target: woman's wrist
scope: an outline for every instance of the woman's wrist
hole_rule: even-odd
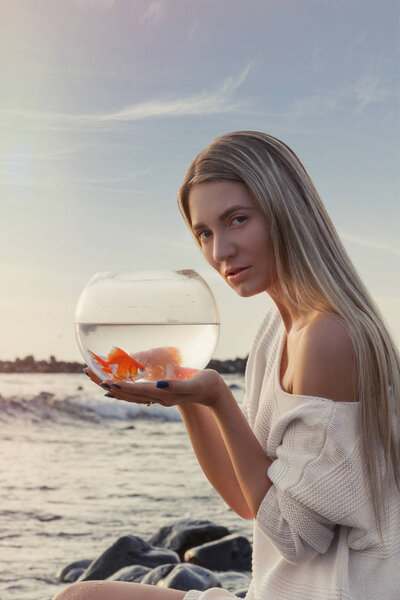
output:
[[[224,390],[228,389],[221,375],[217,371],[210,369],[205,370],[209,376],[208,380],[204,383],[204,391],[202,395],[202,399],[200,402],[201,404],[210,408],[214,408],[217,404],[221,396],[224,392]]]

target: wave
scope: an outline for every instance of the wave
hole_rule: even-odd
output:
[[[139,419],[169,421],[181,421],[181,415],[176,407],[165,407],[156,404],[149,406],[130,403],[103,396],[105,392],[91,382],[88,378],[81,374],[0,374],[0,421],[4,422],[17,419],[24,419],[34,423],[57,422],[78,424],[80,422],[97,422],[111,420],[133,421]],[[243,388],[244,380],[243,376],[227,375],[223,378],[231,389],[240,405],[243,401]]]
[[[44,421],[91,421],[116,420],[155,419],[166,421],[181,421],[180,413],[176,407],[165,407],[158,405],[145,406],[121,401],[110,398],[96,396],[85,393],[70,395],[61,395],[43,391],[30,396],[14,396],[6,397],[0,396],[0,421],[8,421],[14,419],[23,418],[33,422]]]

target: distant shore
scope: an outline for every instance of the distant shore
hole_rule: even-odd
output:
[[[85,363],[62,361],[57,360],[54,356],[50,356],[49,360],[35,360],[34,355],[29,355],[24,358],[17,358],[13,361],[0,361],[0,373],[81,373]],[[240,358],[224,360],[213,359],[208,363],[207,368],[213,369],[222,374],[244,374],[247,361],[247,357],[245,358]]]

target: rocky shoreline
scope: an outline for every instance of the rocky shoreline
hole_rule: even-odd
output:
[[[33,355],[29,355],[24,358],[17,358],[13,361],[0,361],[0,373],[81,373],[85,363],[62,361],[57,360],[54,356],[50,356],[49,361],[43,360],[36,361]],[[213,369],[222,374],[244,374],[247,361],[247,357],[245,358],[238,358],[231,360],[219,360],[213,359],[208,363],[207,368]]]
[[[124,581],[147,584],[187,591],[194,589],[203,591],[215,587],[221,587],[230,591],[240,598],[245,598],[251,578],[251,564],[252,548],[250,542],[243,536],[232,534],[226,527],[217,525],[209,521],[189,520],[181,520],[161,528],[147,541],[135,535],[126,535],[118,539],[97,558],[77,560],[60,569],[55,576],[62,583],[71,583],[76,581],[101,580]]]

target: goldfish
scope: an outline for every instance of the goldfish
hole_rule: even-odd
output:
[[[172,347],[160,347],[137,353],[134,354],[135,359],[141,362],[145,365],[145,378],[151,380],[159,380],[165,378],[173,378],[175,371],[181,365],[181,354],[178,348]]]
[[[90,354],[104,373],[112,378],[112,381],[127,379],[135,381],[138,377],[151,381],[155,381],[168,378],[183,379],[187,379],[194,375],[199,370],[181,366],[181,354],[178,348],[172,347],[159,347],[133,354],[129,354],[120,348],[114,347],[104,359],[89,350]]]
[[[125,379],[134,379],[138,374],[139,369],[143,370],[145,366],[136,360],[119,347],[115,347],[108,353],[106,361],[92,352],[89,351],[93,358],[107,375],[112,375],[112,380],[115,381]]]

